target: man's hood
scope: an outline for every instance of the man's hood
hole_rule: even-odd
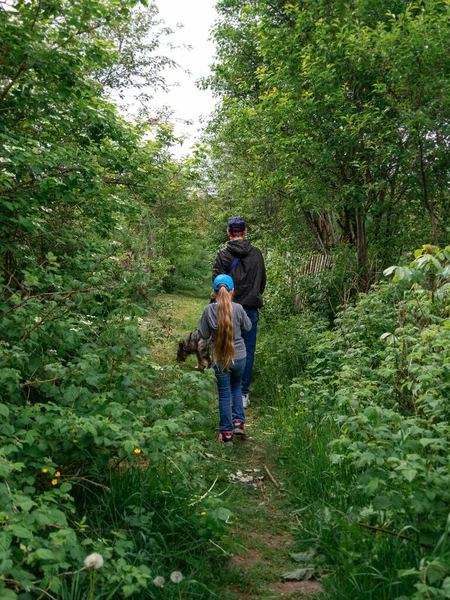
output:
[[[231,240],[227,242],[226,247],[233,255],[242,258],[246,256],[250,253],[251,249],[251,242],[246,239],[237,239],[235,240]]]

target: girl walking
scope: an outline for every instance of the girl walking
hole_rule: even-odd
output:
[[[213,368],[216,376],[219,400],[220,431],[219,440],[226,445],[233,445],[233,435],[247,435],[242,397],[242,391],[241,384],[246,362],[246,348],[240,331],[249,331],[252,326],[252,322],[241,305],[233,302],[234,282],[230,276],[221,273],[213,281],[213,294],[215,298],[215,302],[208,305],[201,316],[198,327],[199,336],[205,339],[212,337],[213,353]]]

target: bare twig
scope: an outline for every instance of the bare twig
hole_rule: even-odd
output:
[[[214,455],[209,455],[201,454],[202,458],[221,461],[232,463],[236,463],[237,461],[232,460],[220,457],[212,456]]]
[[[358,527],[359,526],[373,531],[391,535],[402,539],[416,543],[423,547],[430,548],[434,548],[433,544],[430,544],[419,542],[412,538],[403,534],[390,530],[378,527],[372,526],[359,522],[357,522]]]
[[[218,477],[216,477],[213,483],[207,491],[198,499],[189,504],[191,505],[189,506],[194,506],[194,505],[199,503],[211,492],[215,485],[218,479]]]
[[[80,480],[85,481],[95,486],[101,487],[106,490],[111,492],[110,488],[104,485],[93,481],[83,477],[71,476],[65,478],[63,479],[70,480]]]
[[[49,379],[45,380],[38,380],[27,382],[22,384],[22,387],[27,387],[31,386],[36,385],[53,382],[70,376],[74,374],[82,372],[80,370],[76,370],[69,373]]]
[[[270,471],[266,465],[263,465],[263,466],[269,477],[272,482],[277,489],[281,488],[279,484],[273,476]]]
[[[39,600],[45,596],[46,596],[52,599],[53,600],[57,600],[57,598],[56,598],[49,593],[47,591],[37,587],[35,588],[42,593],[38,598],[37,600]]]

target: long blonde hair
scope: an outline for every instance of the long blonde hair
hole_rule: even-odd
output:
[[[234,332],[231,293],[227,291],[226,286],[222,285],[216,295],[216,299],[218,306],[217,316],[218,324],[218,330],[214,348],[214,360],[223,362],[227,370],[231,361],[235,356],[234,337]]]

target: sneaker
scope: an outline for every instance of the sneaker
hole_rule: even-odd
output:
[[[246,436],[248,435],[246,428],[244,424],[241,420],[235,420],[233,424],[233,433],[237,435],[241,435]]]
[[[249,398],[249,394],[242,394],[243,407],[246,409],[250,402]]]
[[[226,446],[233,445],[233,432],[229,431],[223,431],[225,432],[221,432],[218,438],[218,441],[222,441]]]

